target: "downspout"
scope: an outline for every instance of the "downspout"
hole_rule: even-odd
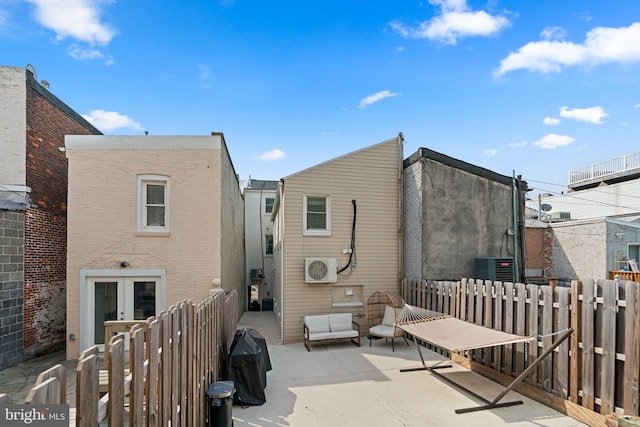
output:
[[[526,256],[526,231],[524,214],[525,216],[524,208],[527,189],[523,189],[522,175],[517,175],[518,193],[518,233],[520,245],[519,244],[520,250],[519,254],[520,258],[519,268],[519,279],[524,282],[526,279],[526,265],[527,261]]]
[[[403,153],[403,148],[404,138],[402,132],[399,132],[398,137],[398,143],[399,147],[398,152],[398,211],[398,286],[400,291],[400,295],[404,298],[404,293],[402,287],[402,281],[404,277],[404,262],[403,257],[404,229],[403,225],[404,219],[404,198],[403,196],[404,188]]]
[[[518,282],[519,277],[519,245],[517,220],[518,216],[517,194],[515,174],[515,169],[512,174],[512,189],[513,211],[513,224],[514,246],[514,257],[513,280],[514,284]]]

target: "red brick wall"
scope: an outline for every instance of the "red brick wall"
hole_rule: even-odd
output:
[[[73,116],[59,107],[62,103],[54,97],[47,98],[30,86],[27,80],[26,183],[31,189],[31,205],[25,216],[24,323],[24,354],[26,358],[64,347],[66,331],[66,212],[67,190],[67,159],[59,149],[64,146],[64,134],[91,134],[92,132],[74,120]]]

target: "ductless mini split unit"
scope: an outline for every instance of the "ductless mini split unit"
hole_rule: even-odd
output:
[[[334,258],[305,258],[305,282],[310,284],[317,283],[333,283],[337,281],[337,260]]]

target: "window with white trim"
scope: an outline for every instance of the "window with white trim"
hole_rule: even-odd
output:
[[[137,180],[138,202],[137,228],[138,232],[162,233],[168,233],[170,230],[169,202],[170,188],[170,182],[169,177],[158,175],[139,175]]]
[[[304,195],[304,202],[303,225],[303,234],[308,235],[327,236],[331,235],[331,210],[330,195]]]
[[[273,255],[273,235],[271,234],[266,234],[265,237],[265,255]]]
[[[275,199],[275,198],[270,197],[266,197],[264,200],[265,204],[265,213],[270,213],[272,212]]]

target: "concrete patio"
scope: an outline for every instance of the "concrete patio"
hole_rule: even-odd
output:
[[[586,425],[513,391],[501,401],[522,400],[524,404],[503,408],[457,415],[455,409],[477,406],[478,402],[425,371],[400,373],[399,369],[420,366],[420,360],[414,342],[409,347],[401,340],[396,340],[395,352],[382,340],[374,341],[371,348],[367,339],[362,337],[362,347],[358,348],[346,340],[313,345],[308,353],[302,343],[279,345],[279,332],[272,312],[248,312],[241,317],[239,327],[257,329],[266,339],[273,369],[267,374],[266,404],[244,408],[236,405],[232,408],[235,427],[316,426],[385,426],[442,426],[446,425],[467,426],[579,426]],[[40,372],[64,360],[64,352],[32,360],[0,372],[0,393],[9,393],[16,403],[22,403]],[[457,366],[441,371],[490,401],[502,391],[503,387],[481,376]],[[75,361],[66,361],[68,401],[73,407],[75,400]],[[426,362],[431,365],[445,359],[436,353],[422,349]]]
[[[384,340],[374,341],[370,348],[368,339],[363,338],[360,349],[347,341],[340,341],[312,344],[311,352],[307,352],[302,343],[279,345],[279,335],[272,312],[245,312],[238,327],[257,329],[267,340],[269,353],[273,368],[267,375],[266,401],[264,405],[243,408],[239,406],[233,406],[234,426],[382,426],[442,426],[446,425],[467,426],[579,426],[586,425],[513,391],[501,401],[523,400],[524,404],[509,407],[457,415],[455,409],[471,407],[481,404],[426,371],[400,373],[399,369],[420,366],[420,359],[414,342],[408,348],[402,339],[395,341],[395,353]],[[480,395],[490,400],[499,394],[504,388],[496,383],[458,366],[440,371]],[[443,357],[431,351],[423,349],[425,360],[429,365],[438,363]]]

